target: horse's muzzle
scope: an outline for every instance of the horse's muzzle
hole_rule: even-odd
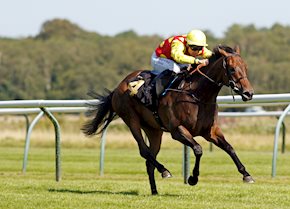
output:
[[[253,95],[253,91],[244,91],[241,95],[243,101],[248,101],[252,99]]]

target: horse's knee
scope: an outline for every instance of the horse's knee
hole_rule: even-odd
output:
[[[197,156],[201,156],[203,153],[202,148],[199,144],[194,146],[193,145],[193,150],[195,155]]]

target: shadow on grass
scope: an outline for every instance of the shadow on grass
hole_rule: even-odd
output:
[[[124,195],[139,196],[139,195],[138,191],[133,191],[135,190],[129,191],[122,191],[118,192],[104,191],[100,190],[88,191],[77,190],[67,189],[48,189],[49,192],[67,193],[82,194],[99,194],[118,195]],[[167,194],[158,194],[157,196],[173,197],[177,197],[181,195],[171,194],[165,193]],[[154,195],[149,194],[147,195],[141,195],[144,196],[150,196],[154,197]]]
[[[131,195],[136,196],[138,195],[138,191],[122,191],[118,192],[102,191],[95,190],[93,191],[85,191],[79,190],[63,189],[48,189],[49,192],[53,192],[66,193],[85,194],[109,194],[116,195],[114,194],[125,195]]]

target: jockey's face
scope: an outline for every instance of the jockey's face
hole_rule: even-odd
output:
[[[195,57],[199,55],[201,50],[202,50],[203,47],[202,46],[188,45],[188,51],[191,56]]]

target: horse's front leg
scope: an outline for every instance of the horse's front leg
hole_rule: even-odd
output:
[[[188,146],[192,148],[196,158],[194,167],[193,171],[193,175],[188,178],[188,181],[189,185],[195,185],[198,183],[199,169],[200,165],[200,161],[202,154],[202,148],[193,138],[193,137],[186,128],[181,125],[179,127],[171,133],[173,138]]]
[[[246,183],[254,183],[254,181],[250,174],[247,172],[245,167],[241,162],[236,154],[235,150],[233,148],[226,140],[220,128],[218,127],[213,127],[211,132],[208,136],[204,136],[204,138],[208,141],[212,142],[223,150],[228,154],[229,154],[232,159],[234,162],[238,170],[243,176],[243,181]]]

